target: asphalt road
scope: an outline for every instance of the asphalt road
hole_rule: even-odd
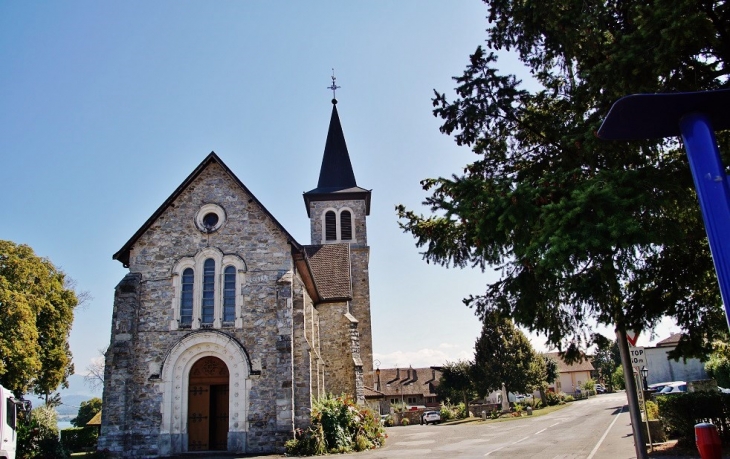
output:
[[[621,392],[616,394],[605,394],[569,404],[566,408],[544,416],[527,417],[505,422],[397,427],[387,428],[389,437],[385,447],[351,456],[358,458],[406,458],[425,457],[430,459],[449,458],[515,458],[608,459],[635,458],[633,441],[625,394]]]

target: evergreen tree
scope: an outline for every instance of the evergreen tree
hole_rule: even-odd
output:
[[[504,318],[495,312],[489,312],[484,315],[482,332],[475,345],[474,381],[479,395],[484,396],[495,390],[500,390],[503,383],[507,391],[523,393],[533,389],[540,370],[536,370],[535,364],[537,356],[526,336],[518,329],[514,325],[511,320]]]
[[[487,48],[515,51],[533,79],[535,89],[526,89],[514,75],[499,73],[496,54],[478,46],[462,76],[457,77],[456,99],[451,100],[443,93],[435,92],[433,113],[444,121],[440,129],[477,155],[461,174],[422,181],[433,216],[422,216],[402,206],[397,207],[402,228],[413,235],[426,260],[444,265],[494,267],[501,271],[501,278],[487,286],[485,294],[464,300],[481,318],[495,310],[530,330],[545,335],[549,343],[566,352],[566,362],[578,358],[591,339],[588,330],[596,322],[623,330],[648,330],[666,315],[674,318],[685,333],[674,355],[704,355],[719,330],[725,327],[717,282],[686,156],[677,139],[633,142],[604,142],[594,136],[615,100],[632,93],[706,90],[729,86],[730,4],[720,0],[622,1],[577,2],[570,0],[492,0],[488,2]],[[718,142],[727,159],[730,135],[718,133]]]

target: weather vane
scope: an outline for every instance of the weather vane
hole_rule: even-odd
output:
[[[331,75],[332,81],[332,85],[326,88],[332,90],[333,94],[332,104],[336,104],[337,103],[336,96],[336,89],[338,89],[341,87],[336,85],[336,78],[334,74],[334,69],[332,69],[332,77]]]

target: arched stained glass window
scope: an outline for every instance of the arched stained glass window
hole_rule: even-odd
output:
[[[209,258],[205,260],[204,264],[203,281],[202,289],[203,291],[201,309],[201,322],[204,324],[212,324],[214,320],[215,285],[215,261]]]
[[[340,213],[340,216],[341,240],[352,240],[352,225],[351,212],[345,210]]]
[[[223,322],[233,322],[235,319],[236,274],[236,268],[233,266],[227,266],[224,271],[223,309]]]
[[[183,272],[181,286],[180,315],[180,324],[192,324],[193,308],[193,304],[194,272],[192,268],[186,268]]]
[[[336,224],[337,224],[335,212],[333,211],[327,211],[325,215],[325,239],[329,241],[333,240],[337,240],[337,229]]]

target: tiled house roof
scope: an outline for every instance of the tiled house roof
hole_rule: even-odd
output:
[[[381,392],[387,396],[397,396],[420,395],[426,397],[436,397],[435,390],[439,383],[441,372],[439,367],[428,367],[426,368],[400,368],[380,369],[380,376],[375,378],[376,388]],[[378,379],[381,381],[378,386]]]
[[[667,338],[661,341],[657,342],[655,347],[672,347],[677,346],[683,334],[679,333],[673,333]]]
[[[586,359],[581,362],[577,362],[570,365],[565,362],[560,356],[558,352],[549,352],[544,354],[552,358],[556,361],[558,365],[558,369],[559,373],[564,373],[582,371],[593,371],[594,368],[590,361]]]
[[[348,300],[352,298],[349,244],[329,244],[325,245],[314,245],[304,246],[305,253],[315,281],[316,287],[322,301]]]

